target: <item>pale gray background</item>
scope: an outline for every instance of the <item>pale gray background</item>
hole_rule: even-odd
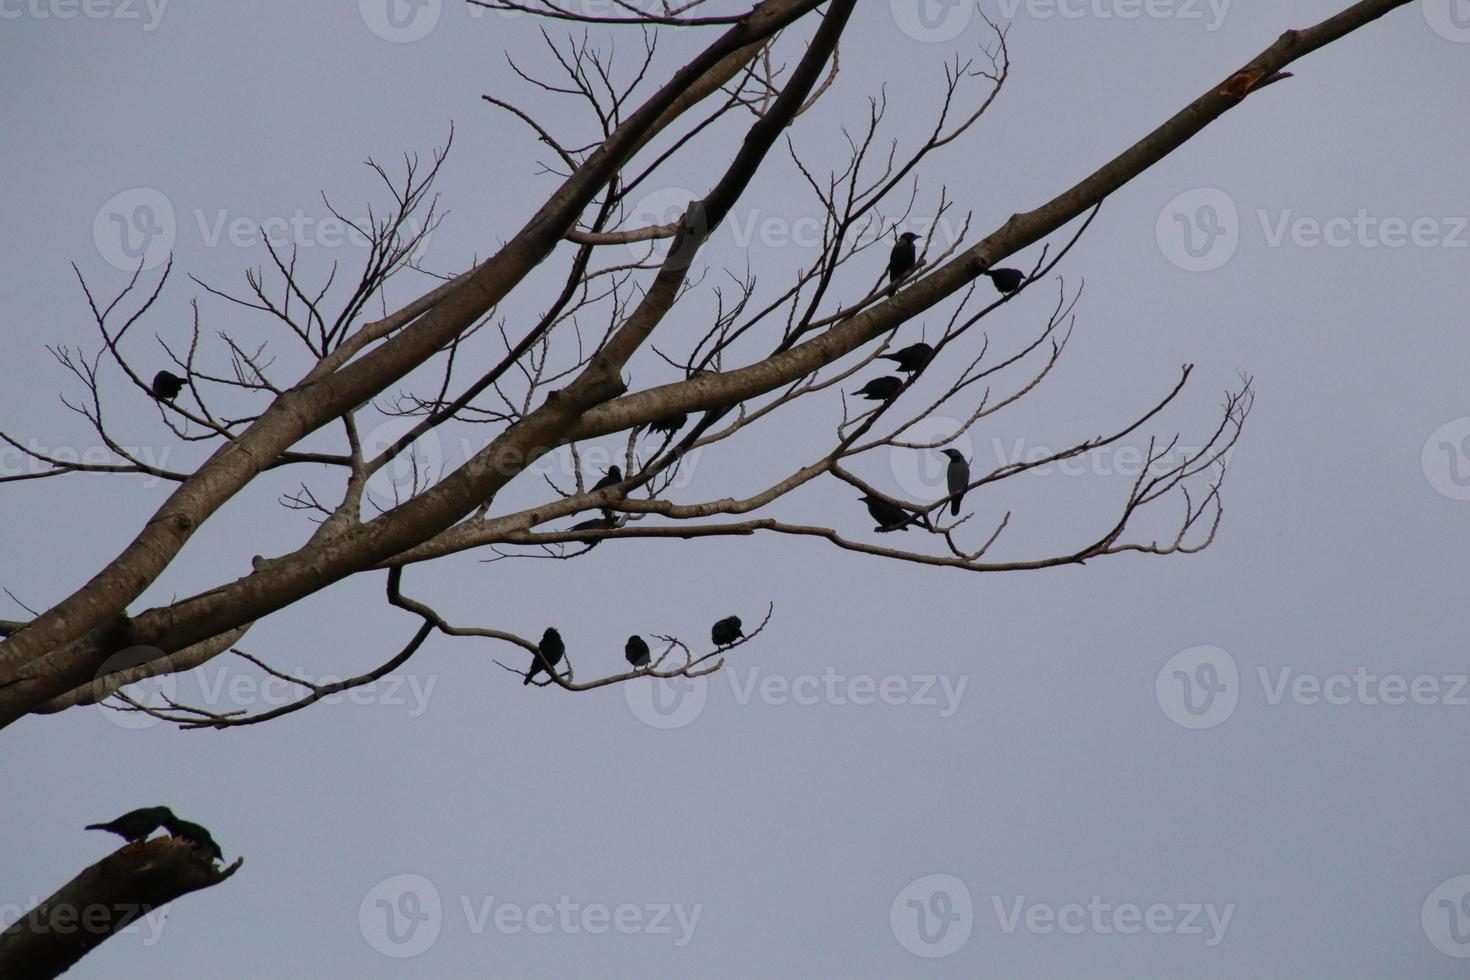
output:
[[[208,825],[243,869],[230,883],[179,902],[155,948],[130,935],[109,942],[74,971],[78,977],[457,976],[1454,976],[1465,969],[1425,938],[1420,908],[1436,885],[1469,870],[1466,706],[1269,704],[1255,669],[1448,675],[1469,671],[1463,556],[1470,502],[1453,499],[1448,457],[1420,454],[1439,426],[1468,415],[1466,247],[1270,246],[1257,216],[1464,217],[1470,47],[1430,28],[1444,4],[1408,7],[1294,67],[1299,77],[1263,92],[1115,196],[1060,272],[1087,285],[1073,348],[1028,406],[975,433],[973,452],[993,461],[992,439],[1052,447],[1109,428],[1168,389],[1181,362],[1199,364],[1194,383],[1151,432],[1195,438],[1213,426],[1221,393],[1242,370],[1255,376],[1260,398],[1232,464],[1220,540],[1197,558],[1123,557],[1045,573],[980,576],[880,562],[785,538],[607,546],[575,563],[478,564],[472,554],[408,575],[409,588],[459,620],[534,634],[558,621],[583,671],[615,668],[627,632],[702,634],[717,616],[778,605],[773,627],[709,685],[707,707],[689,726],[662,732],[640,723],[619,688],[578,696],[522,688],[483,645],[435,638],[409,667],[418,685],[435,684],[417,718],[402,704],[320,706],[271,725],[223,733],[122,729],[96,708],[24,721],[4,734],[2,903],[46,894],[116,843],[80,826],[158,801]],[[6,340],[2,426],[55,448],[96,443],[54,397],[77,392],[42,345],[98,343],[68,263],[74,259],[102,293],[124,281],[93,244],[93,217],[116,192],[156,187],[178,213],[175,277],[131,349],[155,359],[152,334],[184,339],[194,273],[232,287],[263,252],[205,243],[193,216],[321,215],[320,188],[350,214],[382,199],[359,161],[430,149],[458,127],[440,189],[450,214],[425,258],[454,271],[509,237],[552,183],[535,175],[533,141],[478,98],[490,90],[550,113],[554,103],[514,81],[501,49],[544,70],[535,24],[446,6],[435,29],[410,44],[375,37],[354,4],[178,5],[152,16],[57,19],[7,5],[0,31]],[[982,126],[925,172],[926,208],[943,182],[984,231],[1068,186],[1271,42],[1344,6],[1345,0],[1233,4],[1222,19],[1099,17],[1120,5],[1101,0],[1073,19],[1012,5],[1013,80]],[[131,537],[168,489],[134,478],[75,478],[4,486],[1,582],[34,606],[59,600]],[[911,40],[877,0],[857,12],[836,90],[791,133],[817,165],[838,165],[839,123],[862,124],[865,97],[887,82],[894,136],[925,132],[943,58],[988,39],[978,20],[943,44]],[[255,627],[247,649],[315,675],[376,665],[412,632],[410,617],[383,609],[378,576],[338,587]],[[281,553],[303,535],[303,521],[273,505],[296,475],[275,473],[215,518],[136,609],[239,576],[253,552]],[[1225,941],[1206,949],[1203,936],[1004,933],[991,902],[1085,903],[1093,893],[1110,902],[1235,904]],[[473,934],[459,899],[528,905],[566,895],[576,902],[703,904],[692,942],[676,949],[671,935]],[[831,669],[857,676],[940,674],[967,687],[952,718],[921,704],[739,704],[729,681]],[[1009,492],[1011,554],[1076,543],[1124,489],[1117,479],[1050,474]],[[1238,709],[1218,728],[1186,731],[1160,710],[1154,678],[1171,655],[1203,643],[1224,647],[1241,669]],[[414,959],[381,956],[359,930],[359,903],[379,881],[408,872],[433,881],[446,906],[438,941]],[[889,904],[912,880],[936,872],[963,880],[975,901],[974,933],[947,959],[917,959],[894,935]],[[1155,221],[1174,196],[1199,187],[1222,189],[1240,208],[1238,251],[1215,272],[1182,272],[1155,240]],[[730,451],[703,457],[682,500],[755,489],[804,445],[779,455]],[[117,431],[180,467],[195,459],[112,374]],[[777,508],[864,537],[871,524],[847,491],[823,482]],[[772,168],[740,206],[783,221],[814,213],[787,170]],[[662,182],[703,192],[733,147],[731,126]],[[991,321],[997,342],[1025,335],[1052,304],[1049,284]],[[300,358],[260,321],[214,303],[205,326],[277,342],[283,367]],[[757,241],[751,260],[773,285],[807,253]],[[585,110],[558,106],[553,119],[569,139],[590,133]],[[516,329],[545,303],[531,292],[506,307]],[[667,35],[662,73],[702,38]],[[829,424],[829,403],[810,408],[813,439]],[[722,230],[710,259],[742,257]],[[640,360],[635,385],[668,377]],[[898,491],[878,459],[863,472]]]

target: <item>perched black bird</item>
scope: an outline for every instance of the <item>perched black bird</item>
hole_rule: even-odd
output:
[[[718,647],[731,645],[737,640],[743,638],[742,622],[738,616],[730,616],[716,622],[711,629],[711,640]]]
[[[164,826],[173,837],[183,840],[202,850],[214,860],[224,860],[221,850],[208,831],[201,825],[169,816],[171,818],[164,821]]]
[[[1016,291],[1026,279],[1021,271],[1010,268],[988,269],[983,273],[991,278],[993,283],[999,292],[1006,294]]]
[[[872,401],[885,401],[894,397],[903,385],[903,380],[896,376],[883,376],[871,380],[860,389],[852,393],[855,395]]]
[[[650,663],[651,657],[650,649],[645,641],[640,636],[635,634],[629,637],[625,645],[625,656],[629,664],[635,668],[644,668]]]
[[[84,828],[102,830],[117,834],[130,843],[147,838],[156,829],[175,817],[167,806],[152,806],[131,811],[107,823],[88,825]]]
[[[670,436],[674,435],[688,423],[688,413],[678,412],[654,421],[649,424],[648,428],[650,432],[660,432]]]
[[[568,530],[574,531],[583,530],[595,530],[612,529],[618,526],[617,518],[609,512],[604,512],[604,516],[588,519],[571,526]],[[589,550],[602,542],[597,539],[590,539],[586,543]]]
[[[181,391],[186,383],[185,379],[177,376],[166,370],[161,370],[154,376],[151,386],[151,392],[155,398],[171,402]]]
[[[917,257],[916,248],[914,242],[921,237],[913,232],[904,232],[898,239],[891,252],[887,270],[890,284],[895,284],[910,274],[916,265]]]
[[[613,465],[608,468],[605,475],[590,488],[590,492],[594,492],[614,485],[623,481],[623,476],[619,466]]]
[[[892,353],[879,355],[880,359],[893,360],[897,365],[897,370],[906,373],[914,373],[922,370],[928,365],[934,354],[934,347],[921,341]]]
[[[970,480],[970,464],[957,449],[946,449],[942,451],[950,460],[946,473],[948,494],[951,496],[950,511],[952,515],[958,515],[963,497]]]
[[[881,498],[865,494],[861,499],[866,503],[868,511],[878,525],[875,530],[881,532],[904,530],[915,520],[915,515]]]
[[[529,685],[538,672],[544,671],[549,675],[565,654],[565,647],[559,632],[554,628],[547,627],[538,646],[538,652],[522,684]]]

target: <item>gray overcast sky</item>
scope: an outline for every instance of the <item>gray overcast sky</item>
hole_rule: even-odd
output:
[[[669,714],[650,707],[648,686],[575,695],[525,687],[490,661],[505,649],[433,638],[394,690],[224,734],[141,727],[93,707],[21,722],[5,733],[0,904],[47,894],[115,843],[81,825],[159,801],[211,827],[240,874],[176,904],[161,926],[111,940],[74,970],[77,977],[860,976],[1459,976],[1470,949],[1470,861],[1464,567],[1470,499],[1470,389],[1466,389],[1470,28],[1463,0],[1422,0],[1293,66],[1297,77],[1260,93],[1112,197],[1058,273],[1084,289],[1073,340],[1059,368],[1026,402],[970,434],[977,467],[1107,430],[1153,403],[1191,362],[1195,378],[1148,433],[1195,442],[1214,427],[1224,391],[1252,374],[1259,397],[1230,465],[1220,537],[1198,557],[1120,556],[1053,571],[992,576],[891,564],[784,537],[606,545],[579,561],[481,564],[473,553],[409,572],[406,586],[459,622],[538,634],[558,623],[582,672],[616,669],[627,633],[697,636],[730,611],[754,623],[775,602],[771,628]],[[382,4],[95,4],[82,16],[60,0],[0,0],[3,108],[5,364],[0,426],[50,449],[85,450],[97,441],[55,398],[78,393],[44,346],[98,344],[70,262],[103,294],[122,285],[110,216],[161,198],[172,213],[176,272],[131,347],[145,364],[188,335],[190,274],[233,288],[264,251],[215,232],[233,219],[322,219],[321,190],[348,214],[384,199],[364,166],[456,140],[439,185],[447,215],[423,261],[455,272],[510,237],[554,183],[535,169],[546,150],[479,96],[518,99],[578,143],[594,119],[519,82],[500,53],[545,73],[536,23],[434,2],[389,19]],[[982,233],[1069,186],[1291,28],[1318,22],[1347,1],[983,0],[986,14],[1009,25],[1013,75],[991,113],[924,171],[917,212],[930,214],[942,185]],[[817,167],[841,166],[841,125],[862,126],[868,96],[887,85],[887,135],[912,142],[930,126],[945,58],[989,40],[967,8],[872,0],[855,14],[833,91],[789,133]],[[6,485],[0,582],[33,607],[58,601],[129,540],[169,488],[134,478],[75,477]],[[376,575],[336,587],[253,628],[245,649],[316,678],[377,665],[413,632],[409,617],[384,608]],[[1013,509],[1006,557],[1074,546],[1117,506],[1130,460],[1116,452],[968,501],[982,525]],[[307,525],[274,502],[295,480],[274,473],[214,518],[137,609],[239,577],[252,555],[294,548]],[[815,212],[788,163],[773,162],[711,244],[704,267],[755,268],[769,290],[811,253],[783,236]],[[779,437],[756,435],[699,459],[680,500],[748,492],[819,444],[837,408],[828,402]],[[113,373],[111,422],[127,443],[176,468],[199,461]],[[707,189],[740,138],[733,119],[650,188],[654,210]],[[181,699],[259,710],[274,703],[259,674],[220,660],[176,683]],[[825,481],[778,505],[777,514],[867,537],[871,524],[846,488]],[[205,301],[203,326],[274,346],[283,377],[297,377],[302,358],[265,322]],[[1007,350],[1031,335],[1057,295],[1047,282],[1004,309],[988,329]],[[917,495],[938,471],[900,456],[863,472],[880,486]],[[311,227],[299,235],[313,272],[363,254]],[[654,77],[665,77],[707,34],[666,33]],[[635,388],[671,380],[652,357],[632,365]],[[506,305],[513,326],[542,308],[544,289]],[[514,500],[546,492],[523,479]],[[631,68],[636,34],[618,41]]]

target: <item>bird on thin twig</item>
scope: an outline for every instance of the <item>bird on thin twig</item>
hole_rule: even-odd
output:
[[[523,685],[530,685],[538,672],[544,672],[551,676],[552,670],[562,659],[565,653],[565,646],[559,633],[555,628],[547,627],[539,644],[531,667],[525,676]]]
[[[871,380],[860,389],[852,392],[855,396],[874,401],[886,401],[896,396],[903,384],[903,380],[896,376],[882,376]]]
[[[188,842],[215,860],[223,860],[222,851],[207,829],[198,824],[172,817],[163,823],[172,837]]]
[[[891,353],[878,355],[880,359],[886,359],[896,362],[897,370],[906,373],[915,373],[923,370],[933,358],[935,352],[932,346],[923,342],[918,342]]]
[[[88,825],[83,829],[102,830],[117,834],[130,843],[147,838],[154,830],[175,817],[167,806],[153,806],[133,810],[107,823]]]
[[[177,397],[185,385],[186,380],[166,370],[160,370],[153,378],[150,390],[155,398],[170,402]]]
[[[744,636],[740,617],[731,615],[716,622],[711,628],[711,640],[718,647],[731,645]]]
[[[970,480],[970,464],[959,451],[951,448],[942,451],[950,460],[946,473],[948,492],[951,498],[950,509],[952,516],[958,515],[963,497]]]
[[[993,283],[999,292],[1006,294],[1014,292],[1025,282],[1025,275],[1019,270],[1011,268],[987,269],[983,273],[991,278]]]
[[[912,232],[906,232],[900,235],[891,252],[887,269],[890,285],[895,285],[913,271],[917,261],[917,251],[914,242],[922,236]]]
[[[871,495],[864,495],[861,499],[866,503],[868,511],[878,525],[875,530],[881,532],[889,532],[897,530],[905,530],[917,519],[915,515],[881,498]]]
[[[630,636],[625,645],[625,657],[629,664],[636,669],[646,667],[651,661],[651,651],[647,644],[640,636],[635,634]]]

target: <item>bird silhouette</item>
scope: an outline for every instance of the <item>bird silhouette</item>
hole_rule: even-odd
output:
[[[942,451],[950,461],[947,467],[946,476],[948,493],[951,497],[950,509],[951,515],[958,515],[963,497],[970,480],[970,464],[957,449],[946,449]]]
[[[566,530],[573,531],[614,529],[618,526],[618,520],[611,513],[605,511],[603,516],[588,519],[571,526]],[[600,539],[592,539],[585,542],[589,550],[601,543]]]
[[[906,232],[900,235],[891,252],[887,269],[890,285],[896,284],[911,273],[916,264],[917,256],[915,241],[921,237],[913,232]]]
[[[934,354],[934,347],[921,341],[894,352],[886,354],[880,354],[878,358],[896,361],[897,370],[906,373],[914,373],[922,370],[928,365]]]
[[[1025,275],[1019,270],[1011,268],[1000,268],[987,270],[982,274],[989,276],[999,292],[1006,294],[1014,292],[1025,282]]]
[[[170,819],[164,821],[164,826],[174,838],[183,840],[203,851],[214,860],[223,860],[223,853],[206,828],[198,824],[170,816]]]
[[[175,817],[167,806],[153,806],[133,810],[107,823],[88,825],[83,829],[94,830],[102,830],[117,834],[130,843],[147,838],[154,830]]]
[[[645,641],[637,634],[630,636],[625,645],[625,658],[633,668],[644,668],[650,663],[651,657],[650,649]]]
[[[688,423],[688,414],[684,412],[678,412],[653,421],[648,426],[649,432],[659,432],[671,436],[675,434]]]
[[[716,622],[711,628],[711,640],[718,647],[727,646],[744,637],[741,620],[738,616],[730,616]]]
[[[623,481],[623,475],[619,466],[613,465],[608,468],[605,475],[600,479],[591,487],[589,492],[594,492],[617,484]]]
[[[898,376],[882,376],[871,380],[860,389],[856,390],[851,394],[873,401],[886,401],[894,397],[903,385],[903,380]]]
[[[861,499],[866,503],[868,511],[877,523],[876,531],[887,532],[898,530],[907,530],[908,526],[916,519],[915,515],[881,498],[871,495],[864,495]]]
[[[154,377],[150,389],[155,398],[170,402],[179,395],[187,380],[177,376],[166,370],[160,370]]]
[[[555,628],[547,627],[539,644],[531,667],[525,676],[523,685],[530,685],[538,672],[545,672],[550,676],[553,668],[561,661],[565,653],[565,646],[559,633]]]

